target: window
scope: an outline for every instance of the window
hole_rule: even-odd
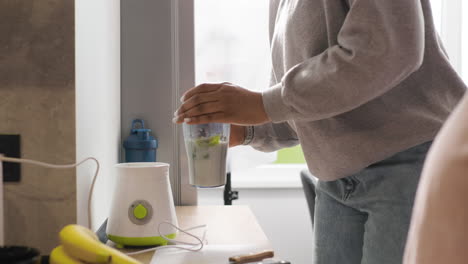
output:
[[[197,0],[195,4],[195,35],[196,57],[196,83],[211,82],[221,82],[228,81],[252,90],[261,90],[269,86],[270,66],[268,32],[268,0],[238,0],[234,1],[226,0]],[[241,13],[243,18],[238,18]]]
[[[457,0],[446,1],[442,0],[431,0],[432,7],[434,15],[436,27],[449,54],[452,63],[454,67],[466,82],[468,82],[468,17],[461,15],[468,13],[468,5],[467,1]]]
[[[196,83],[229,81],[248,89],[260,91],[269,87],[271,63],[269,49],[268,28],[268,18],[269,0],[238,0],[234,1],[226,0],[196,0],[195,5],[195,33]],[[238,147],[230,150],[230,161],[233,174],[237,173],[236,180],[243,178],[238,176],[250,177],[254,175],[265,174],[271,175],[271,169],[281,164],[302,164],[299,168],[305,168],[305,162],[300,146],[283,150],[276,153],[263,153],[256,151],[249,147]],[[292,173],[300,174],[296,168]],[[242,19],[239,19],[239,14],[242,14]]]
[[[434,22],[437,30],[440,32],[442,24],[442,1],[440,0],[431,0],[432,11],[433,11]]]
[[[462,19],[462,75],[464,79],[465,83],[468,83],[468,17],[465,15]],[[463,4],[461,13],[463,14],[468,14],[468,1],[463,1]]]

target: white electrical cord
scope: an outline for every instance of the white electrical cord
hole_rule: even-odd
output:
[[[168,221],[165,221],[158,224],[158,232],[161,237],[169,242],[176,243],[183,245],[187,245],[192,247],[187,247],[175,245],[170,245],[164,246],[154,247],[139,251],[127,253],[125,254],[130,255],[135,255],[140,254],[151,251],[164,249],[173,248],[191,251],[193,252],[197,252],[202,250],[205,244],[206,230],[207,225],[200,225],[185,229],[180,228]],[[193,243],[175,240],[167,237],[161,234],[160,228],[162,224],[166,224],[170,225],[181,232],[189,236],[194,238],[199,242]],[[193,234],[188,232],[188,231],[200,228],[205,228],[205,229],[201,238]]]
[[[200,248],[192,251],[199,251],[203,248],[207,229],[206,230],[207,225],[206,224],[192,227],[187,229],[182,229],[178,227],[172,223],[167,221],[165,221],[158,224],[158,231],[159,235],[169,242],[184,245],[199,246]],[[167,224],[187,235],[194,238],[200,242],[198,243],[193,243],[182,241],[175,240],[167,237],[164,235],[162,235],[160,229],[162,224]],[[199,228],[205,228],[201,239],[195,235],[192,234],[187,231],[198,229]],[[177,248],[177,246],[169,246],[167,247]],[[186,249],[184,246],[182,249]]]
[[[0,157],[0,161],[10,162],[17,163],[24,163],[31,164],[48,168],[61,169],[67,169],[76,167],[80,165],[89,160],[95,161],[96,165],[96,170],[91,183],[90,190],[88,196],[88,225],[91,230],[92,228],[92,210],[91,206],[95,183],[99,172],[100,166],[99,162],[96,158],[92,157],[88,157],[77,163],[72,164],[60,165],[52,164],[33,160],[27,159],[14,158],[6,157]]]

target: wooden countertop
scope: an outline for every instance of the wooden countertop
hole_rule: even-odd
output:
[[[253,213],[248,206],[177,206],[176,211],[179,225],[182,229],[204,224],[207,224],[207,228],[206,239],[209,244],[228,245],[253,244],[261,247],[270,248],[271,244],[258,223]],[[155,252],[150,252],[132,256],[144,263],[149,263],[154,253]],[[177,238],[179,240],[184,240],[184,235],[180,234]]]

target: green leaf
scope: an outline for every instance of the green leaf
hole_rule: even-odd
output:
[[[220,142],[221,137],[220,135],[216,135],[206,139],[200,139],[196,140],[196,142],[197,146],[204,147],[209,147],[218,145]]]

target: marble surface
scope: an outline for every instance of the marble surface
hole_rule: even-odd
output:
[[[75,91],[74,68],[74,1],[66,0],[43,0],[39,1],[19,0],[0,0],[0,134],[20,134],[22,138],[21,146],[22,157],[54,163],[71,163],[75,161]],[[45,169],[30,165],[22,165],[22,178],[20,183],[7,183],[5,187],[5,228],[7,244],[24,245],[36,247],[46,254],[58,244],[58,232],[66,224],[76,222],[76,170],[59,170]]]

